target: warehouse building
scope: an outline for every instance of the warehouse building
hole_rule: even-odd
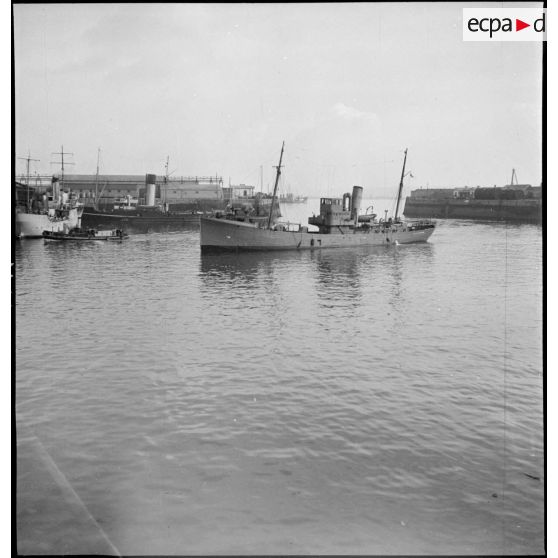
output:
[[[145,203],[146,187],[146,175],[64,175],[64,187],[77,193],[80,200],[87,205],[110,206],[128,196],[137,200],[141,204]],[[220,205],[223,201],[222,177],[217,176],[207,177],[184,177],[168,179],[166,177],[156,176],[156,203],[165,203],[177,209],[183,208],[201,207],[207,205]]]

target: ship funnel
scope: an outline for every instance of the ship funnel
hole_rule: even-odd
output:
[[[152,174],[146,174],[146,197],[145,204],[148,206],[154,206],[155,204],[156,175]]]
[[[351,211],[351,194],[346,192],[343,196],[342,201],[342,205],[343,211]]]
[[[355,227],[358,223],[358,215],[360,210],[363,192],[363,188],[359,186],[353,186],[352,200],[351,209],[351,217],[354,221]]]
[[[60,198],[60,186],[58,180],[58,179],[53,178],[52,183],[52,195],[54,203],[58,203]]]

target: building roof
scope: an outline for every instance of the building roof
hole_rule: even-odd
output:
[[[504,186],[504,188],[508,189],[517,190],[524,190],[533,186],[529,184],[509,184]]]

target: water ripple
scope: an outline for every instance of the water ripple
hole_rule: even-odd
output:
[[[135,236],[122,245],[63,247],[30,242],[16,246],[16,419],[38,436],[110,538],[125,554],[266,553],[541,553],[543,548],[543,472],[540,229],[477,225],[450,221],[441,224],[428,245],[314,253],[199,255],[197,232]]]

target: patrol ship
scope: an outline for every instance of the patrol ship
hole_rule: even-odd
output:
[[[405,222],[397,217],[405,173],[405,165],[407,154],[406,149],[399,189],[396,210],[393,218],[377,220],[375,213],[359,215],[363,189],[359,186],[353,186],[352,194],[346,193],[340,198],[320,198],[320,215],[308,218],[308,224],[317,227],[318,231],[310,231],[307,226],[297,225],[293,226],[271,221],[273,210],[265,222],[247,217],[242,220],[214,217],[200,217],[200,244],[202,252],[228,250],[242,251],[259,250],[310,250],[362,246],[373,246],[426,242],[435,230],[435,223],[430,220],[424,220]],[[284,148],[283,142],[276,178],[273,196],[275,202]]]

